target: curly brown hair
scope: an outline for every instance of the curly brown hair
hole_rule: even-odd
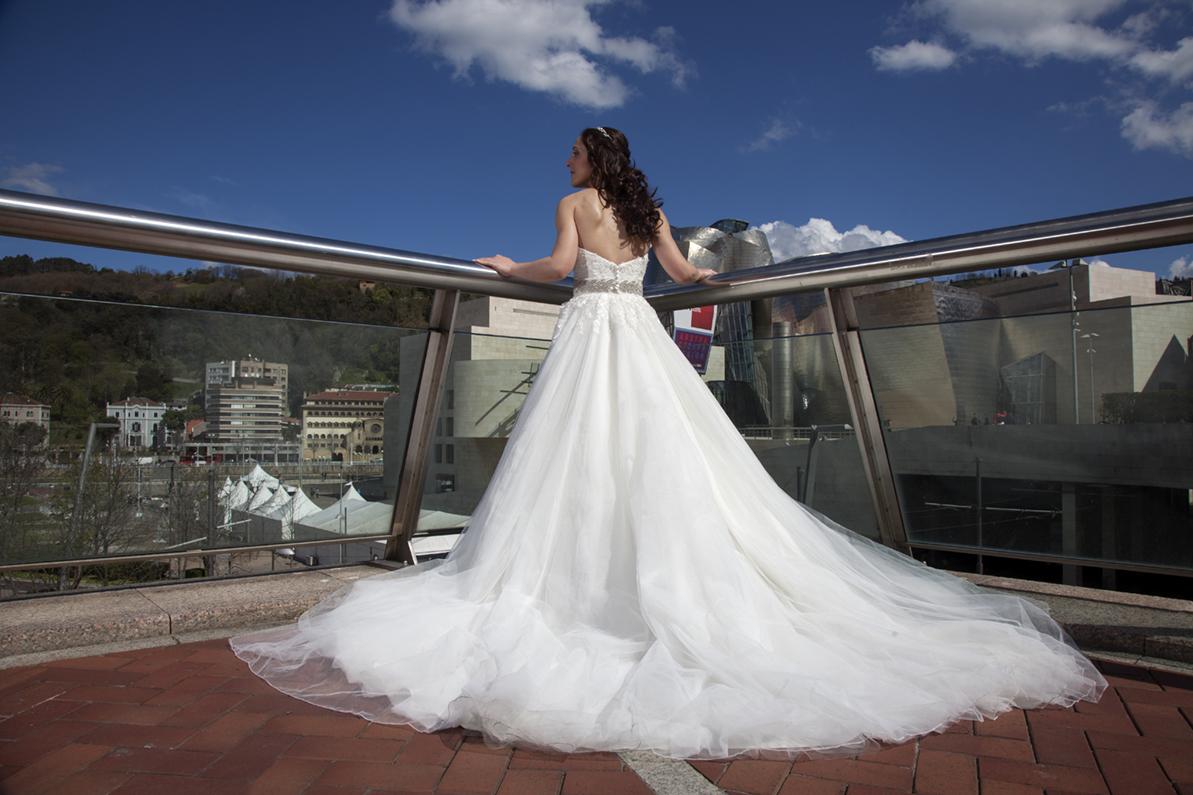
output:
[[[659,209],[663,202],[655,197],[655,190],[651,189],[643,172],[637,168],[631,157],[627,139],[621,131],[611,127],[585,128],[580,137],[586,148],[589,162],[592,168],[591,186],[597,190],[602,201],[613,209],[614,215],[624,225],[627,235],[632,239],[646,243],[652,242],[661,224]]]

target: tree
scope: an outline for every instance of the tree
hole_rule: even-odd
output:
[[[61,555],[66,559],[85,556],[100,557],[120,552],[138,551],[150,541],[151,522],[142,512],[137,493],[137,468],[131,459],[113,454],[109,457],[99,456],[88,467],[82,495],[77,494],[79,475],[78,466],[72,467],[64,479],[60,497],[55,506],[61,534]],[[59,580],[68,587],[77,587],[83,573],[82,567],[75,567],[72,575]],[[99,569],[105,587],[109,583],[109,568],[105,565]]]
[[[152,361],[146,361],[138,368],[136,376],[136,393],[151,400],[162,401],[170,399],[173,395],[172,379],[162,366]]]
[[[176,475],[172,472],[170,488],[166,501],[163,538],[168,548],[200,548],[214,546],[217,539],[209,537],[211,532],[209,519],[210,501],[209,480],[208,473],[180,467]]]
[[[45,469],[45,463],[41,448],[45,435],[45,429],[34,423],[23,423],[16,425],[0,422],[0,560],[7,562],[28,555],[36,545],[37,535],[30,523],[31,495],[34,484]]]
[[[161,421],[161,425],[168,433],[167,440],[169,444],[176,447],[184,441],[183,435],[188,421],[187,413],[177,409],[167,409],[163,414]]]

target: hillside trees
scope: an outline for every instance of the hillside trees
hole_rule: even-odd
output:
[[[304,393],[334,389],[340,376],[377,383],[398,383],[401,327],[424,328],[431,301],[431,291],[383,284],[364,290],[353,280],[301,275],[283,278],[274,273],[228,266],[192,269],[181,275],[103,270],[65,258],[34,259],[22,256],[0,258],[0,324],[7,332],[0,337],[0,389],[27,395],[51,406],[53,443],[80,441],[89,422],[104,419],[105,405],[134,395],[162,401],[197,396],[203,387],[205,362],[249,358],[286,363],[290,368],[290,411],[295,416]],[[335,323],[309,323],[301,317]],[[71,296],[55,300],[43,296]]]

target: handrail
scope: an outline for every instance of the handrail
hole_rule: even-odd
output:
[[[1193,243],[1193,197],[1183,199],[1028,224],[843,253],[816,255],[789,260],[769,267],[722,273],[697,292],[690,288],[669,283],[652,286],[645,292],[654,309],[664,311],[703,305],[721,304],[817,290],[952,274],[1175,245]]]
[[[18,237],[258,267],[403,284],[418,287],[455,289],[467,292],[559,304],[571,298],[571,286],[503,279],[490,269],[469,261],[340,241],[55,198],[0,189],[0,234]]]
[[[571,297],[571,288],[563,283],[545,284],[501,278],[487,268],[458,259],[93,204],[0,189],[0,234],[20,237],[285,270],[357,278],[559,304]],[[1193,243],[1193,197],[1170,201],[858,251],[796,258],[770,267],[722,273],[700,286],[653,285],[644,293],[658,311],[732,302],[817,290],[1044,262],[1051,260]]]

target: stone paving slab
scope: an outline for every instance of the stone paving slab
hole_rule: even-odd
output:
[[[0,791],[6,795],[170,793],[302,793],[306,795],[382,795],[386,793],[436,793],[443,795],[672,795],[723,792],[739,795],[870,795],[913,792],[940,795],[1038,795],[1070,793],[1193,795],[1193,666],[1143,667],[1098,659],[1111,685],[1100,703],[1008,713],[990,722],[961,721],[946,731],[856,757],[792,761],[743,758],[683,763],[639,753],[558,754],[519,748],[489,749],[476,734],[458,729],[422,735],[407,727],[374,724],[281,695],[250,673],[220,638],[166,647],[131,650],[0,670]]]

